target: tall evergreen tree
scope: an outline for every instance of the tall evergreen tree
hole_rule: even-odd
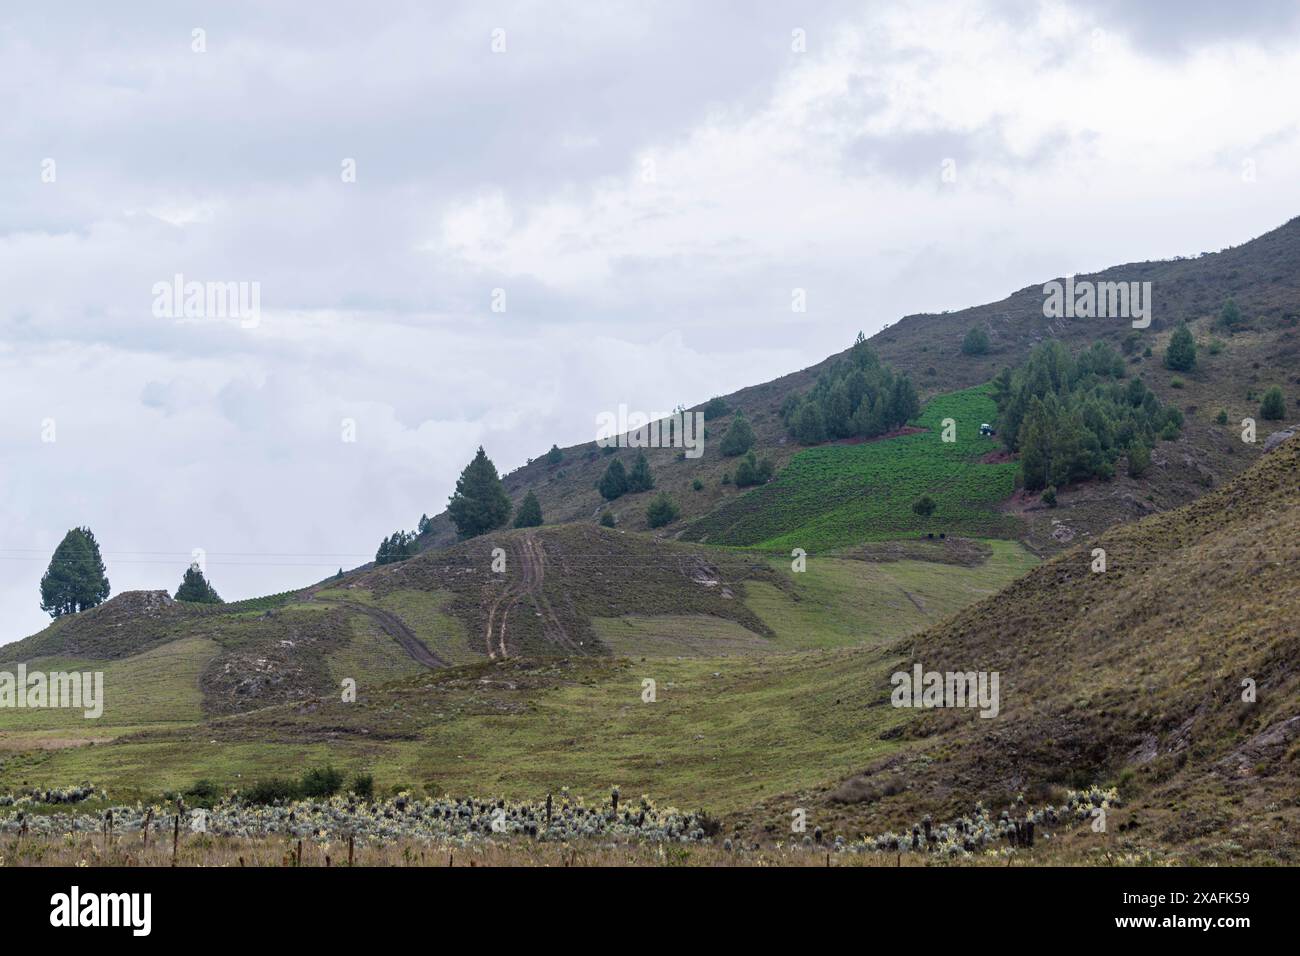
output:
[[[520,528],[535,527],[543,525],[543,518],[540,504],[533,491],[529,490],[517,511],[513,527]]]
[[[654,481],[647,458],[643,452],[639,452],[631,468],[627,475],[626,490],[630,493],[644,492],[650,490],[654,487]]]
[[[210,583],[206,580],[205,576],[197,563],[192,563],[184,574],[182,582],[175,593],[175,599],[179,601],[216,604],[224,603]]]
[[[1171,370],[1187,372],[1192,370],[1196,364],[1196,345],[1192,334],[1185,323],[1181,323],[1174,332],[1165,353],[1164,360],[1165,366]]]
[[[616,458],[610,462],[597,485],[599,491],[606,500],[614,500],[628,491],[626,470],[620,460]]]
[[[461,473],[447,509],[461,539],[470,538],[504,526],[510,517],[511,505],[495,466],[480,445],[474,458]]]
[[[104,601],[110,592],[110,587],[97,543],[89,528],[76,528],[69,530],[56,549],[48,567],[40,582],[41,608],[55,618],[96,606]]]
[[[795,423],[795,431],[797,439],[803,444],[811,445],[825,440],[825,428],[820,408],[815,401],[805,401],[796,414]]]
[[[546,458],[548,465],[555,466],[561,463],[564,457],[563,453],[555,443],[547,453]]]

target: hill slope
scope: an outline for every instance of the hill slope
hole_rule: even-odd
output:
[[[941,815],[967,812],[977,799],[1003,805],[1024,792],[1032,805],[1065,787],[1118,781],[1129,806],[1116,814],[1119,826],[1168,845],[1192,844],[1212,858],[1229,842],[1271,852],[1300,840],[1300,593],[1300,441],[1293,438],[1234,481],[1185,507],[1112,530],[1086,548],[1076,548],[1036,568],[993,598],[971,606],[910,644],[900,670],[999,672],[1002,706],[996,719],[982,719],[967,709],[922,710],[904,734],[917,745],[814,798],[833,825],[861,827],[912,822],[928,811]],[[1095,573],[1093,547],[1105,550],[1106,571]],[[874,693],[887,697],[891,688],[876,686]]]
[[[1240,419],[1258,414],[1259,395],[1269,384],[1282,384],[1290,403],[1300,399],[1300,221],[1296,219],[1239,247],[1191,258],[1119,265],[1077,280],[1152,282],[1153,311],[1150,328],[1138,332],[1129,367],[1165,402],[1172,402],[1188,414],[1184,434],[1171,454],[1162,456],[1137,493],[1128,485],[1082,488],[1065,503],[1076,531],[1097,533],[1118,522],[1185,503],[1248,466],[1259,450],[1238,440]],[[1015,292],[1003,300],[950,313],[909,315],[868,340],[884,361],[909,374],[924,397],[986,383],[1003,368],[1021,363],[1036,343],[1053,336],[1076,348],[1100,339],[1119,349],[1134,331],[1126,319],[1047,319],[1043,314],[1042,282]],[[504,477],[506,488],[517,504],[529,489],[537,494],[548,522],[592,521],[605,505],[594,486],[610,459],[593,442],[563,449],[563,462],[549,465],[544,455]],[[659,487],[670,492],[682,508],[682,522],[669,527],[669,533],[734,501],[741,493],[721,479],[736,463],[716,453],[726,419],[713,419],[702,459],[678,459],[676,449],[647,450]],[[777,410],[788,394],[805,391],[845,352],[808,368],[724,397],[729,407],[745,411],[758,439],[757,450],[781,468],[801,449],[787,438]],[[1173,374],[1159,362],[1169,335],[1180,321],[1188,321],[1202,346],[1197,371]],[[625,528],[645,529],[644,508],[653,492],[620,497],[611,507]],[[1049,516],[1030,513],[1028,535],[1040,549],[1059,549]],[[1245,318],[1234,335],[1213,327],[1225,297],[1234,296]],[[420,546],[439,547],[456,540],[446,513],[435,517]],[[992,348],[987,355],[964,355],[960,347],[966,331],[977,326],[988,331]],[[1229,427],[1214,422],[1220,408],[1227,412]],[[635,451],[616,451],[628,465]],[[1215,355],[1208,346],[1216,337],[1222,344]],[[857,329],[845,328],[846,343]]]

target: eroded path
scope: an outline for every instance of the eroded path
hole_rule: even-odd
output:
[[[506,588],[489,603],[485,635],[486,650],[490,658],[509,656],[508,625],[510,614],[525,600],[533,606],[541,619],[545,641],[579,653],[580,647],[571,637],[544,593],[546,557],[541,541],[532,533],[526,533],[522,538],[511,543],[510,559],[517,567],[517,577],[512,575],[508,564],[506,573],[507,581]]]
[[[339,602],[341,606],[369,617],[377,623],[383,631],[395,640],[413,660],[430,668],[449,667],[449,663],[430,650],[408,625],[399,616],[379,608],[355,602]]]

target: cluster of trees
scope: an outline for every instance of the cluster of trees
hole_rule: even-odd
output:
[[[630,470],[626,468],[618,457],[610,462],[596,486],[604,499],[611,501],[625,494],[643,492],[653,489],[655,484],[645,452],[638,452]]]
[[[194,562],[187,569],[183,575],[183,579],[175,594],[175,600],[196,603],[220,604],[224,603],[215,589],[208,581],[198,563]]]
[[[104,601],[110,593],[110,586],[96,539],[88,527],[70,529],[56,548],[49,565],[40,582],[41,609],[55,618],[95,607]]]
[[[781,417],[793,438],[803,444],[813,444],[827,440],[856,436],[873,437],[900,427],[919,413],[920,403],[910,379],[905,375],[896,375],[890,366],[883,364],[860,332],[848,358],[838,360],[822,374],[814,387],[806,394],[788,396],[781,408]]]
[[[98,542],[88,526],[70,529],[56,548],[40,583],[41,608],[54,618],[90,609],[104,602],[111,592]],[[224,603],[196,561],[188,567],[175,594],[175,600],[199,603]]]
[[[751,451],[739,464],[736,470],[734,480],[736,487],[741,488],[754,485],[764,484],[771,478],[774,468],[772,461],[766,458],[760,461],[756,459],[755,453]]]
[[[1111,478],[1115,473],[1114,463],[1122,455],[1130,455],[1130,470],[1144,468],[1156,440],[1177,438],[1183,423],[1182,413],[1174,406],[1164,406],[1138,377],[1122,382],[1127,370],[1119,352],[1099,341],[1075,357],[1060,342],[1052,340],[1036,347],[1022,367],[1005,370],[994,381],[994,396],[999,408],[999,430],[1008,451],[1019,452],[1025,489],[1033,490],[1062,486],[1072,481],[1090,477]]]
[[[414,556],[418,552],[417,541],[417,534],[400,530],[382,540],[376,553],[375,560],[376,564],[381,565],[402,561]]]
[[[455,492],[449,501],[448,512],[461,539],[471,538],[506,526],[512,513],[512,505],[494,464],[480,445],[474,458],[464,469],[458,479]],[[538,527],[544,522],[540,503],[534,492],[529,490],[515,512],[513,526],[517,528]],[[563,461],[563,452],[554,444],[545,457],[549,465],[557,465]]]

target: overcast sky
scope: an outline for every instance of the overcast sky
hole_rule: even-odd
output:
[[[1127,3],[1118,0],[855,3],[401,3],[195,4],[160,2],[6,4],[0,31],[0,642],[43,627],[37,583],[66,529],[89,524],[100,540],[113,590],[176,588],[194,548],[206,550],[209,577],[227,600],[288,589],[368,560],[383,535],[443,509],[458,473],[481,442],[504,473],[549,448],[593,439],[597,412],[624,404],[647,412],[690,404],[812,364],[905,314],[977,305],[1049,276],[1236,245],[1300,214],[1300,47],[1294,1]],[[179,274],[187,281],[259,283],[260,318],[157,315],[153,286]],[[806,289],[807,313],[791,312],[794,288]]]

